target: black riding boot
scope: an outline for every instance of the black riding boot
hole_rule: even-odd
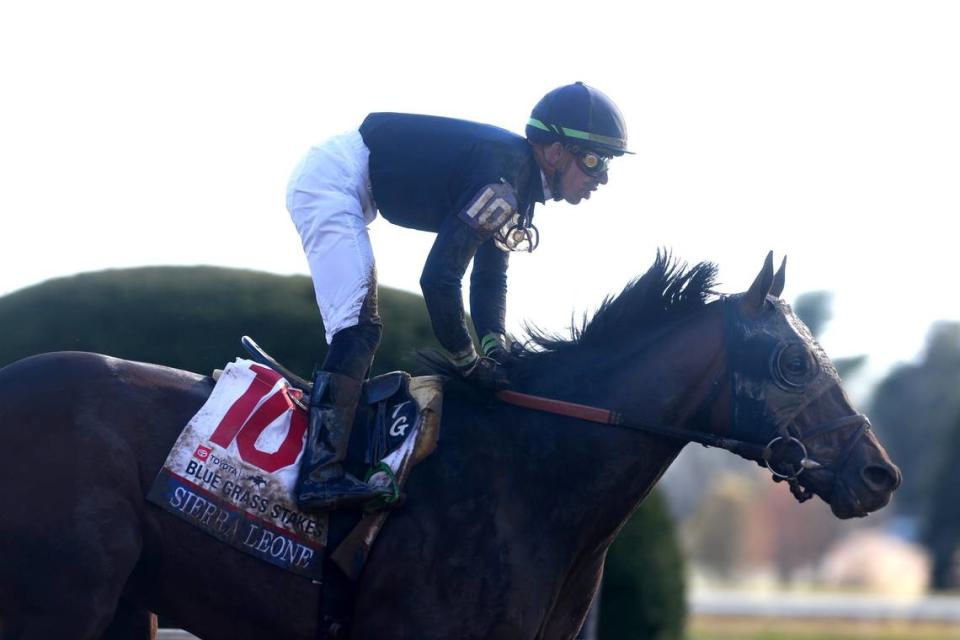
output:
[[[316,376],[310,402],[309,424],[306,443],[299,471],[296,490],[298,507],[305,510],[326,510],[350,506],[356,506],[378,497],[381,493],[343,470],[342,463],[346,455],[354,416],[362,387],[362,381],[341,374],[319,371]]]

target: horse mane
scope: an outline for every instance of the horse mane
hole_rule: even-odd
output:
[[[606,296],[591,318],[584,317],[580,324],[571,321],[569,337],[562,337],[544,332],[532,325],[526,325],[527,340],[520,358],[532,363],[549,355],[616,345],[628,334],[634,342],[643,340],[643,336],[678,321],[704,306],[713,293],[716,282],[717,266],[709,262],[702,262],[688,269],[685,263],[675,259],[668,252],[658,251],[653,265],[641,276],[628,283],[619,296]]]
[[[543,331],[531,324],[525,325],[526,339],[515,363],[508,372],[515,381],[539,376],[549,368],[562,365],[568,358],[584,352],[618,346],[628,335],[632,344],[640,343],[669,325],[679,321],[705,306],[713,294],[716,284],[717,266],[709,262],[701,262],[690,268],[666,251],[658,250],[654,263],[643,275],[628,283],[619,295],[606,297],[590,319],[585,314],[581,322],[571,321],[569,337],[563,337]],[[432,371],[449,375],[456,372],[445,359],[421,352],[421,358]]]

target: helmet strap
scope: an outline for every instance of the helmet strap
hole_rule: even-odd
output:
[[[560,190],[561,182],[565,172],[557,168],[553,174],[551,182],[551,196],[553,201],[559,201],[563,200]]]
[[[559,201],[563,200],[560,187],[563,178],[570,165],[568,164],[566,169],[562,169],[559,162],[555,167],[551,180],[551,195],[553,201]],[[562,162],[563,156],[562,154],[560,157],[560,162]],[[560,147],[565,151],[566,147]]]

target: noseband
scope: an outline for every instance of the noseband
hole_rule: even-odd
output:
[[[824,471],[832,474],[836,483],[856,444],[871,429],[867,417],[858,413],[821,423],[802,433],[795,423],[795,418],[822,394],[839,385],[838,380],[834,379],[809,396],[806,401],[783,418],[776,417],[776,436],[766,442],[762,434],[750,434],[757,422],[764,422],[756,408],[749,410],[750,405],[757,405],[758,398],[749,398],[740,392],[735,368],[727,364],[725,370],[717,373],[712,388],[693,415],[706,415],[716,400],[723,381],[727,380],[731,393],[731,432],[739,437],[726,437],[676,426],[627,419],[617,411],[562,401],[506,390],[496,393],[500,400],[516,406],[649,433],[726,450],[756,462],[770,471],[775,481],[787,481],[796,500],[802,502],[814,496],[812,490],[801,485],[801,475],[807,471]],[[841,455],[829,467],[810,458],[807,447],[811,441],[840,429],[856,426]],[[725,345],[728,360],[739,346],[734,339],[744,334],[737,306],[740,296],[727,296],[721,301],[725,311]],[[804,385],[781,380],[776,383],[782,388],[792,386],[794,392],[802,392]],[[771,370],[769,377],[775,380],[779,377]],[[746,405],[748,411],[738,411]]]
[[[802,473],[809,470],[821,470],[829,472],[834,476],[834,484],[845,466],[857,443],[870,429],[870,422],[864,414],[854,414],[819,424],[803,433],[792,424],[779,430],[781,435],[776,436],[765,446],[763,458],[759,462],[771,472],[776,482],[787,481],[792,493],[800,503],[813,497],[813,492],[808,488],[803,487],[799,479]],[[845,445],[842,453],[834,462],[833,467],[828,467],[810,458],[806,446],[810,441],[837,430],[853,426],[857,426]],[[799,462],[795,464],[783,461],[791,447],[799,452]]]

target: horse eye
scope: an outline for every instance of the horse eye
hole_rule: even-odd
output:
[[[802,358],[798,357],[794,357],[789,359],[783,364],[785,372],[795,375],[803,375],[807,369],[807,362]]]
[[[774,360],[773,374],[777,381],[789,387],[800,387],[808,383],[816,376],[818,369],[816,361],[805,345],[798,343],[792,343],[783,346],[775,353]]]

